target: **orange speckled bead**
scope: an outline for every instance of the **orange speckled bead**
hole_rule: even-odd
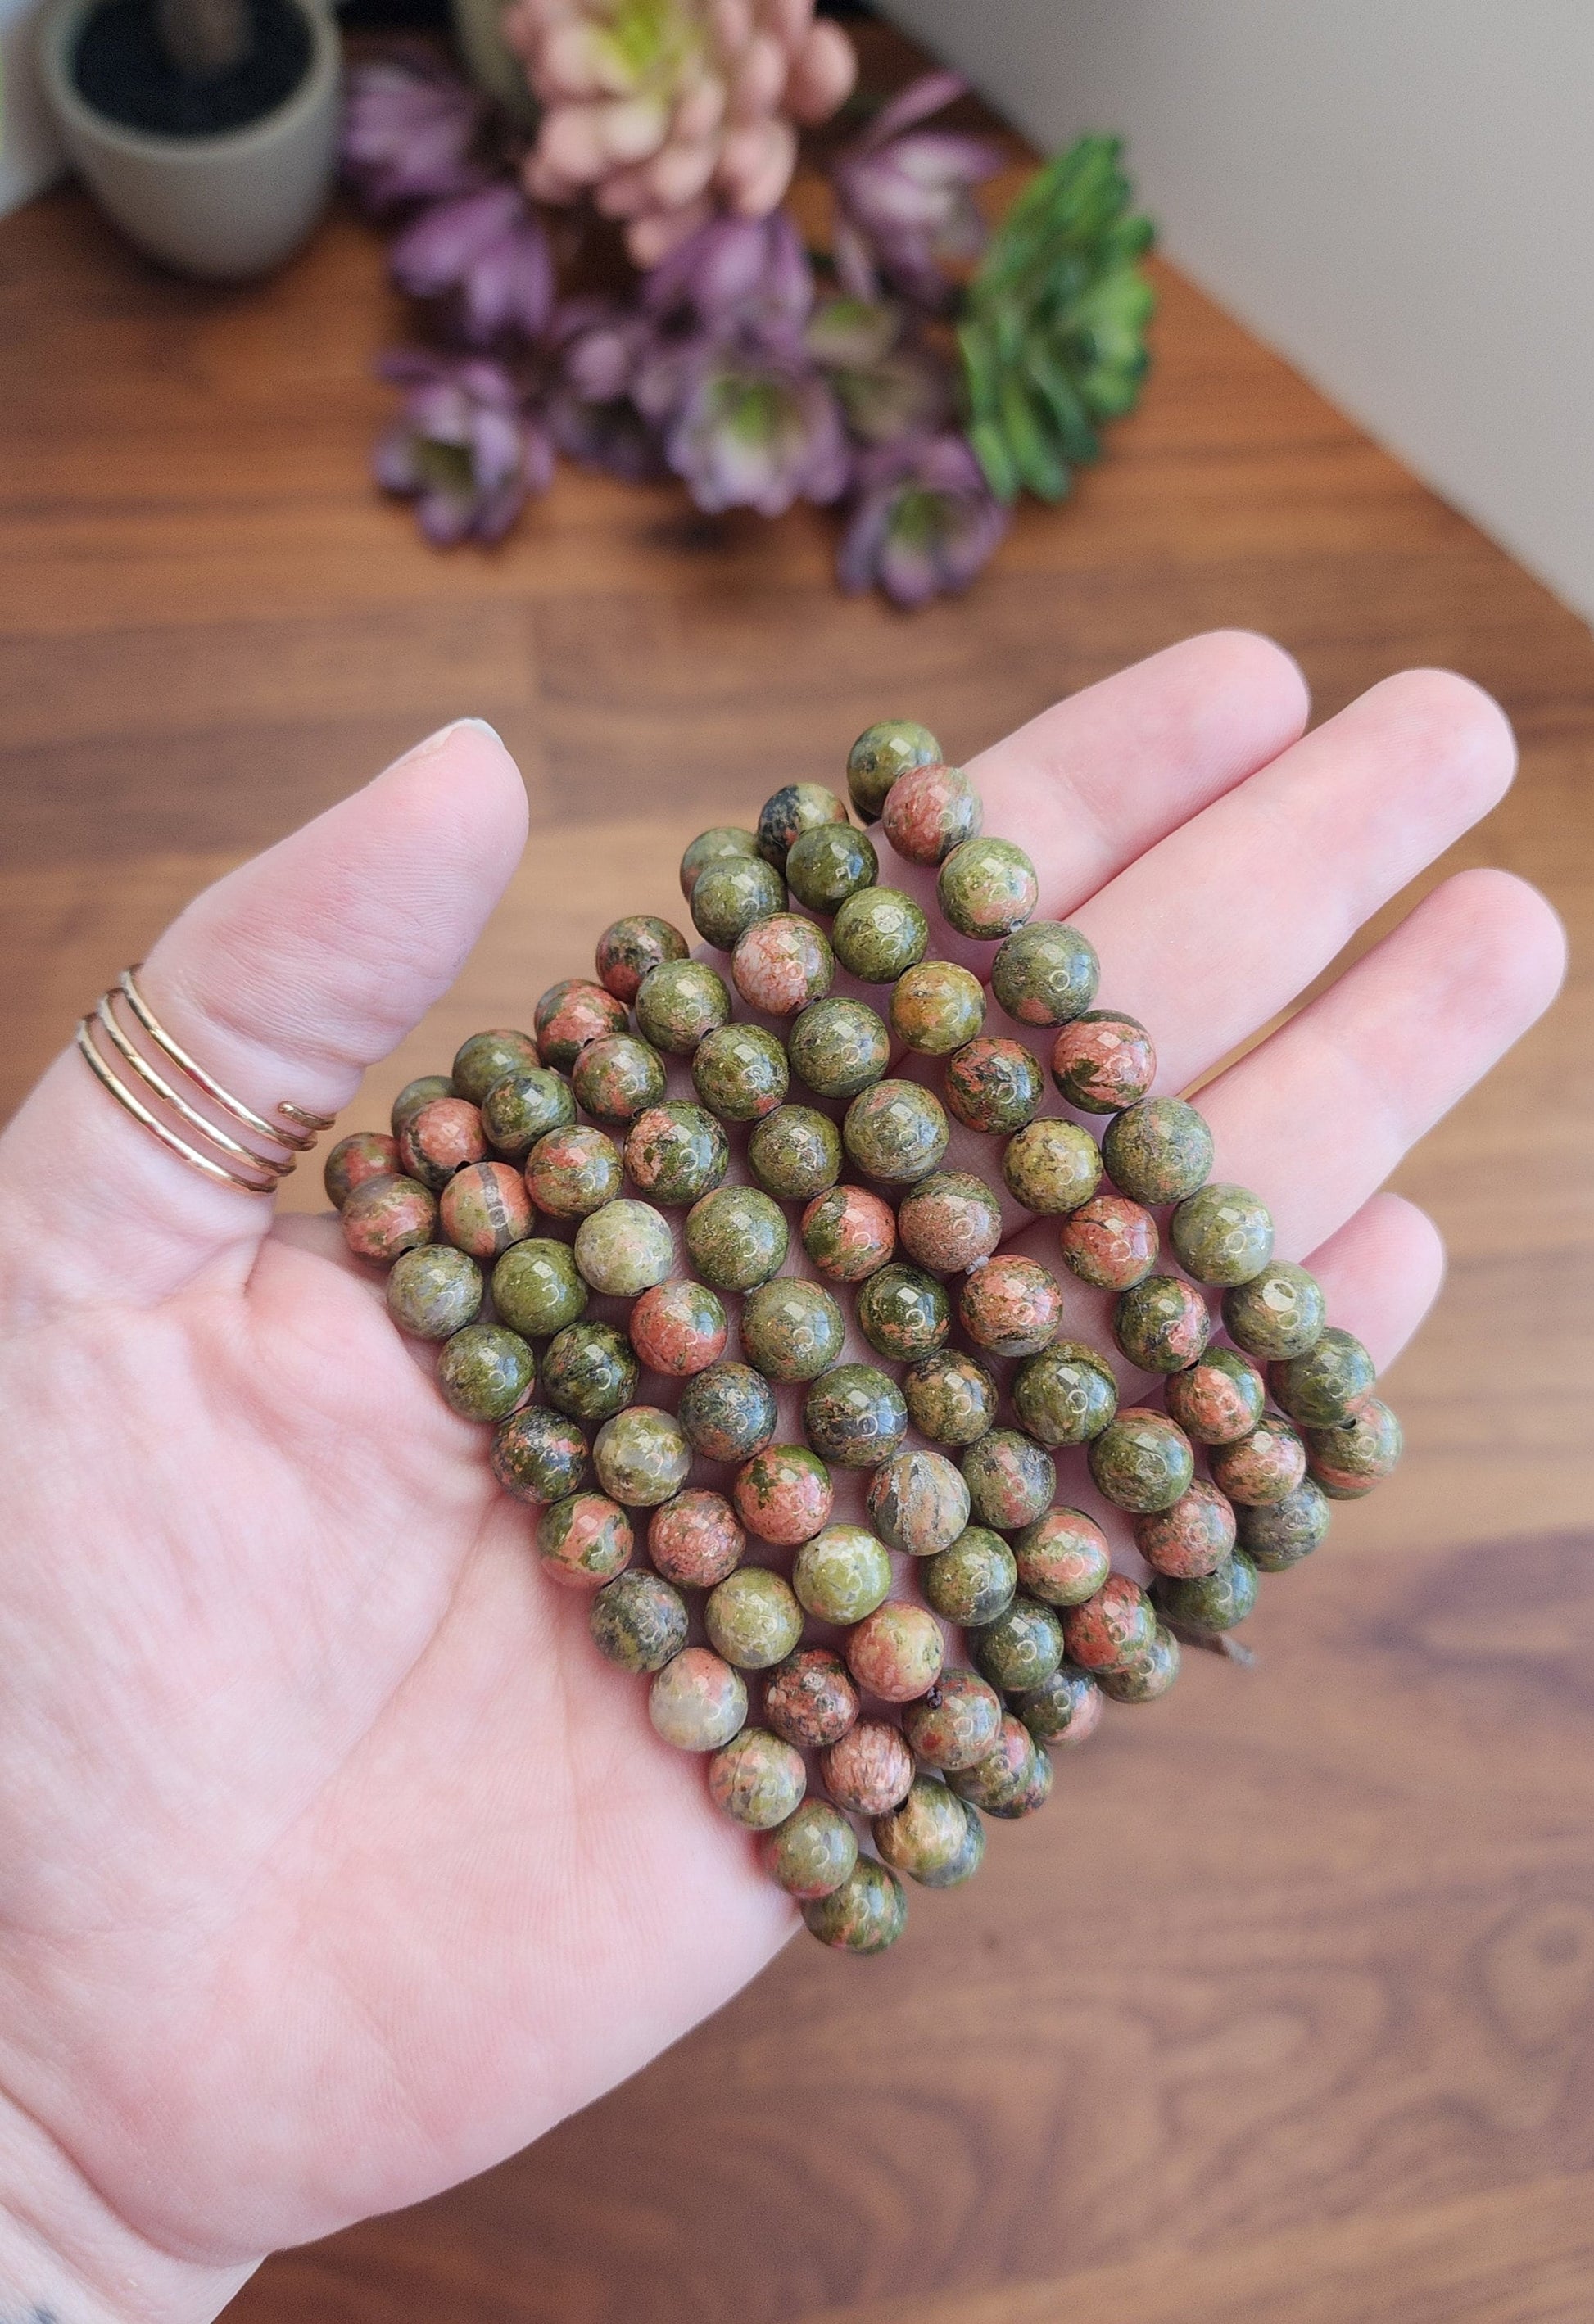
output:
[[[848,1632],[844,1642],[847,1662],[855,1679],[865,1691],[890,1702],[906,1702],[924,1694],[941,1674],[945,1655],[945,1639],[938,1620],[926,1608],[902,1601],[887,1600]]]
[[[1247,1434],[1262,1417],[1265,1404],[1265,1390],[1258,1370],[1233,1348],[1209,1346],[1196,1362],[1170,1377],[1165,1399],[1170,1415],[1191,1437],[1209,1445],[1223,1444]]]
[[[563,980],[546,990],[536,1004],[533,1019],[539,1050],[543,1063],[568,1072],[585,1046],[595,1038],[626,1030],[628,1019],[625,1004],[600,984],[586,980]]]
[[[759,1844],[759,1859],[767,1876],[801,1904],[829,1895],[847,1880],[857,1862],[857,1842],[851,1826],[838,1810],[828,1803],[810,1797],[782,1824],[764,1835]]]
[[[737,1473],[732,1496],[742,1521],[759,1539],[782,1546],[796,1546],[819,1532],[829,1517],[833,1498],[832,1481],[824,1462],[802,1445],[774,1445],[755,1455]]]
[[[1006,1038],[982,1036],[968,1042],[948,1060],[942,1086],[948,1110],[965,1126],[985,1134],[1000,1135],[1016,1132],[1035,1117],[1043,1094],[1043,1081],[1040,1065],[1027,1046]]]
[[[897,1213],[897,1229],[904,1250],[919,1265],[937,1273],[965,1272],[993,1255],[1002,1237],[1001,1206],[987,1183],[967,1172],[935,1172],[913,1185],[904,1196]]]
[[[1120,1293],[1136,1285],[1152,1273],[1159,1256],[1160,1238],[1154,1216],[1142,1205],[1123,1195],[1107,1193],[1095,1194],[1063,1219],[1060,1232],[1060,1250],[1064,1262],[1078,1278],[1096,1288]]]
[[[458,1168],[486,1157],[488,1149],[478,1108],[461,1098],[443,1098],[428,1102],[407,1122],[398,1139],[399,1156],[405,1172],[435,1191],[440,1189]]]
[[[1311,1477],[1330,1499],[1360,1498],[1394,1471],[1403,1450],[1403,1433],[1397,1416],[1381,1398],[1369,1395],[1346,1422],[1337,1426],[1309,1428],[1306,1438]]]
[[[786,1741],[763,1729],[744,1727],[731,1740],[718,1748],[708,1765],[709,1792],[716,1806],[734,1821],[755,1831],[765,1832],[784,1822],[802,1803],[808,1773],[800,1753]]]
[[[996,1748],[1000,1737],[1003,1706],[993,1686],[972,1670],[945,1669],[924,1695],[908,1705],[904,1712],[904,1732],[913,1751],[924,1764],[945,1772],[976,1766]]]
[[[1156,1572],[1177,1578],[1191,1578],[1215,1572],[1236,1545],[1237,1524],[1234,1508],[1223,1492],[1209,1480],[1197,1477],[1181,1499],[1165,1510],[1138,1516],[1132,1520],[1135,1540],[1142,1556]]]
[[[922,866],[938,866],[955,847],[980,834],[983,811],[980,797],[962,769],[938,762],[918,766],[899,777],[887,794],[880,815],[881,827],[896,853],[904,860]]]
[[[356,1256],[385,1265],[404,1252],[431,1240],[437,1222],[438,1208],[434,1195],[418,1180],[401,1175],[383,1175],[363,1180],[353,1191],[343,1204],[340,1222],[346,1244]]]
[[[1137,1020],[1111,1010],[1088,1011],[1063,1027],[1052,1049],[1052,1077],[1065,1100],[1085,1111],[1116,1112],[1137,1102],[1148,1093],[1156,1074],[1156,1056],[1150,1037]]]
[[[383,1133],[360,1131],[338,1140],[327,1157],[322,1178],[329,1199],[336,1209],[341,1210],[355,1187],[372,1176],[398,1175],[400,1168],[396,1139]]]
[[[538,1209],[555,1217],[584,1219],[618,1197],[625,1176],[619,1151],[604,1131],[579,1125],[551,1130],[533,1149],[524,1170],[527,1190]]]
[[[952,1789],[968,1803],[988,1813],[1006,1817],[1028,1812],[1029,1807],[1041,1804],[1049,1787],[1050,1762],[1045,1752],[1037,1746],[1028,1729],[1012,1713],[1004,1714],[997,1742],[992,1751],[971,1767],[950,1772],[947,1779]]]
[[[580,1490],[543,1508],[536,1528],[536,1544],[544,1571],[559,1584],[574,1589],[596,1589],[628,1565],[634,1545],[632,1524],[625,1509],[603,1494]]]
[[[1016,1533],[1011,1545],[1021,1583],[1027,1593],[1053,1607],[1065,1608],[1082,1604],[1103,1588],[1110,1572],[1110,1555],[1106,1535],[1093,1518],[1077,1509],[1057,1505]]]
[[[978,1346],[1002,1356],[1015,1357],[1037,1352],[1054,1338],[1062,1319],[1062,1294],[1056,1277],[1037,1262],[1015,1253],[998,1253],[968,1277],[959,1295],[959,1316],[966,1332]]]
[[[685,961],[690,949],[682,932],[663,918],[647,913],[624,917],[610,925],[600,937],[596,949],[595,964],[600,983],[625,1005],[634,1002],[643,981],[652,969],[664,963]]]
[[[786,1742],[802,1748],[823,1748],[838,1741],[855,1723],[860,1708],[856,1687],[841,1658],[827,1646],[801,1646],[769,1672],[765,1683],[765,1715],[770,1728]]]
[[[650,1044],[627,1032],[602,1035],[585,1046],[572,1068],[573,1087],[578,1102],[595,1120],[610,1125],[629,1123],[663,1101],[666,1084],[663,1058]]]
[[[726,1347],[728,1327],[725,1308],[716,1294],[706,1286],[685,1277],[659,1284],[643,1292],[631,1309],[626,1328],[638,1360],[648,1369],[678,1379],[691,1376],[717,1360]]]
[[[443,1187],[439,1204],[440,1230],[448,1241],[477,1259],[491,1259],[530,1235],[533,1220],[533,1207],[522,1173],[507,1162],[484,1161],[464,1166]]]
[[[822,1751],[820,1757],[820,1778],[835,1804],[848,1812],[870,1816],[888,1812],[905,1797],[914,1777],[914,1765],[912,1752],[899,1728],[876,1719],[859,1719],[839,1741]]]
[[[1283,1500],[1300,1485],[1306,1473],[1307,1448],[1288,1421],[1266,1414],[1247,1435],[1210,1449],[1209,1461],[1214,1480],[1231,1501],[1261,1506]]]
[[[1119,1667],[1148,1650],[1156,1635],[1156,1616],[1149,1598],[1132,1579],[1115,1572],[1093,1597],[1064,1612],[1063,1623],[1067,1656],[1077,1667],[1092,1672]]]
[[[833,1186],[809,1204],[802,1214],[801,1234],[805,1254],[820,1272],[835,1281],[862,1281],[889,1261],[896,1242],[896,1221],[890,1205],[880,1197],[854,1185]]]
[[[969,1520],[970,1502],[968,1488],[958,1468],[941,1452],[914,1449],[898,1452],[872,1474],[865,1500],[869,1517],[880,1537],[892,1548],[917,1557],[928,1557],[950,1546],[964,1531]]]
[[[648,1552],[656,1572],[677,1586],[712,1589],[737,1567],[746,1548],[746,1534],[730,1504],[721,1494],[706,1489],[687,1489],[654,1510],[648,1526]]]
[[[732,955],[731,974],[738,992],[751,1009],[777,1017],[792,1017],[828,991],[834,978],[834,959],[829,941],[816,923],[793,913],[775,913],[751,925],[737,940]]]

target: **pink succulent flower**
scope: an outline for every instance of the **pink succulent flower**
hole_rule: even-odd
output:
[[[513,380],[500,364],[479,358],[454,358],[404,349],[383,360],[382,375],[410,389],[402,418],[376,446],[374,466],[377,480],[386,490],[415,499],[420,527],[433,545],[449,546],[468,539],[493,542],[507,530],[529,494],[545,490],[552,473],[552,450],[543,429],[524,413]]]

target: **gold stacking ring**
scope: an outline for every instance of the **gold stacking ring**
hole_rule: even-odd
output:
[[[211,1181],[269,1195],[334,1120],[286,1102],[278,1105],[273,1120],[261,1117],[225,1090],[162,1026],[135,983],[139,964],[125,970],[76,1028],[76,1044],[97,1077],[125,1110],[171,1152]],[[275,1154],[261,1154],[199,1111],[137,1047],[113,1006],[119,999],[149,1041],[203,1097],[255,1138],[283,1150]],[[107,1041],[118,1060],[216,1152],[203,1152],[151,1110],[105,1051]]]

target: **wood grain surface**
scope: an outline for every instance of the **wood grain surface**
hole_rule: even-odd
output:
[[[8,1001],[1,1101],[14,1103],[94,994],[198,886],[349,788],[420,733],[468,710],[497,724],[524,767],[535,827],[522,872],[455,993],[366,1086],[351,1127],[477,1023],[516,1022],[621,908],[675,908],[673,861],[703,823],[742,818],[781,779],[836,777],[852,733],[886,710],[923,717],[962,756],[1061,695],[1191,630],[1231,622],[1267,629],[1303,661],[1321,715],[1404,663],[1452,664],[1501,696],[1524,745],[1517,789],[1450,862],[1499,862],[1544,883],[1573,927],[1575,984],[1551,1019],[1409,1160],[1399,1183],[1442,1222],[1453,1257],[1442,1305],[1393,1380],[1412,1450],[1397,1481],[1339,1521],[1332,1547],[1265,1595],[1249,1673],[1201,1655],[1163,1705],[1113,1718],[1036,1825],[998,1830],[972,1890],[921,1901],[904,1946],[872,1967],[797,1944],[754,1987],[642,2076],[501,2169],[428,2205],[272,2262],[236,2303],[241,2324],[1564,2324],[1594,2315],[1594,1482],[1589,1409],[1594,1026],[1594,646],[1585,627],[1187,283],[1161,269],[1156,370],[1144,405],[1064,510],[1029,511],[970,597],[909,619],[833,592],[829,519],[700,521],[673,489],[635,490],[567,471],[500,551],[434,556],[366,484],[366,445],[386,406],[369,357],[395,322],[368,231],[338,215],[288,272],[258,291],[209,293],[155,274],[67,191],[0,225],[0,970]]]

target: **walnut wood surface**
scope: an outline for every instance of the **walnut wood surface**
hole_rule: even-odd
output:
[[[1166,1704],[1113,1716],[1036,1825],[999,1830],[973,1890],[918,1904],[911,1936],[888,1963],[858,1966],[801,1942],[709,2026],[537,2148],[437,2202],[271,2263],[236,2305],[240,2324],[1556,2324],[1594,2313],[1594,1560],[1588,1410],[1593,1025],[1586,969],[1552,1019],[1411,1159],[1400,1180],[1445,1226],[1454,1264],[1441,1309],[1395,1378],[1412,1450],[1397,1482],[1339,1521],[1332,1547],[1265,1594],[1249,1674],[1200,1655]],[[418,734],[466,710],[494,720],[524,767],[536,828],[516,886],[451,998],[371,1083],[349,1120],[375,1121],[401,1080],[436,1065],[473,1024],[519,1020],[620,908],[674,909],[673,860],[701,824],[743,817],[780,779],[836,776],[852,733],[888,709],[924,717],[960,756],[1079,684],[1203,625],[1263,626],[1302,659],[1321,715],[1403,663],[1452,663],[1499,693],[1524,746],[1518,789],[1454,860],[1503,862],[1548,886],[1583,949],[1594,928],[1594,646],[1582,625],[1184,281],[1163,270],[1156,371],[1144,407],[1062,512],[1029,512],[971,596],[911,619],[833,593],[829,519],[700,521],[673,490],[637,491],[567,472],[501,552],[435,557],[366,485],[366,444],[385,407],[368,360],[394,320],[368,232],[338,216],[284,276],[251,293],[204,293],[143,267],[75,194],[59,193],[0,226],[0,966],[9,1007],[2,1102],[14,1102],[92,996],[200,883],[354,785]]]

